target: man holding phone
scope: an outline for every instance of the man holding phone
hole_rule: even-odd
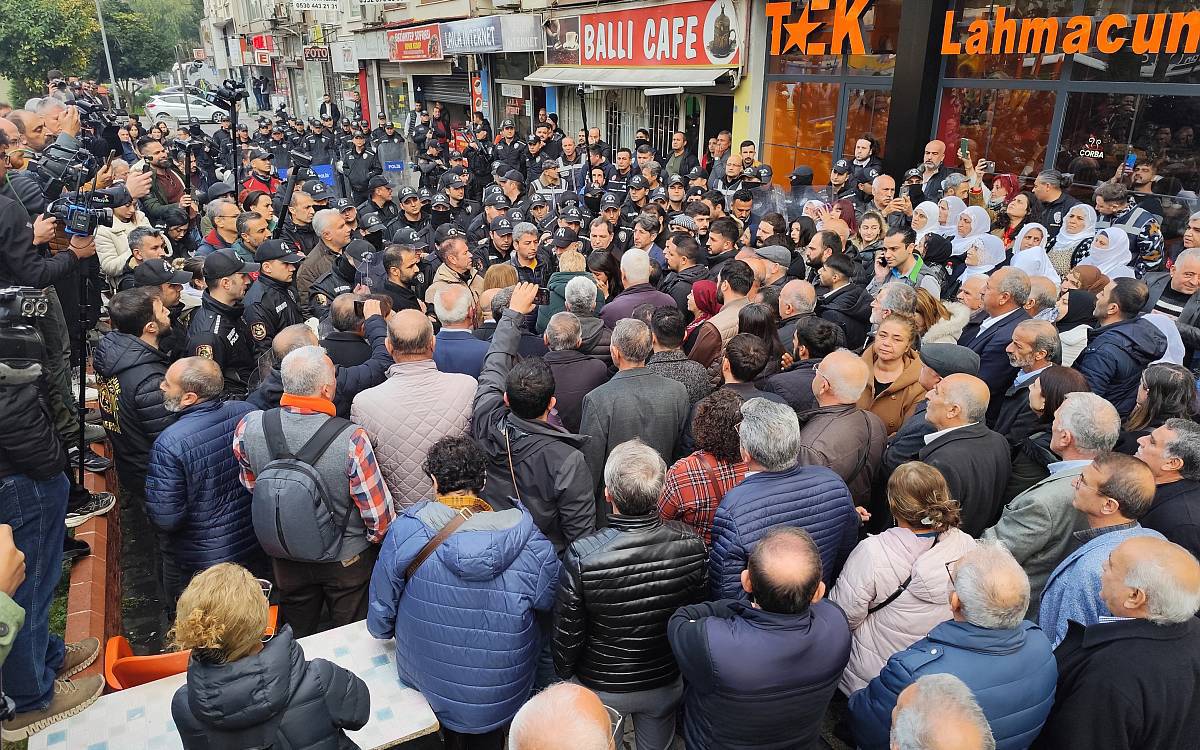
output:
[[[944,161],[946,150],[946,144],[940,140],[932,140],[925,146],[922,165],[921,182],[926,200],[937,202],[942,198],[942,181],[953,171],[944,165]]]

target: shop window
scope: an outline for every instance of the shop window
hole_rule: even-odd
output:
[[[847,158],[852,158],[856,141],[863,135],[871,135],[880,143],[877,155],[882,156],[884,152],[884,146],[891,101],[891,91],[856,88],[849,88],[847,94],[846,127],[845,140],[842,152]]]
[[[1196,210],[1196,196],[1200,191],[1200,168],[1195,129],[1200,123],[1200,100],[1191,97],[1088,93],[1071,93],[1068,99],[1060,146],[1055,162],[1057,168],[1075,175],[1074,180],[1078,186],[1091,186],[1110,179],[1123,165],[1131,149],[1142,167],[1135,179],[1150,179],[1150,190],[1160,198],[1164,233],[1169,238],[1180,236],[1190,212]]]
[[[386,104],[386,110],[390,119],[398,124],[402,128],[410,108],[407,83],[404,79],[396,78],[383,79],[383,94]]]
[[[807,55],[796,46],[783,53],[789,42],[788,30],[780,25],[779,37],[781,54],[773,54],[773,46],[768,47],[768,73],[773,74],[801,75],[808,74],[838,74],[841,69],[842,57],[838,55]],[[808,45],[823,44],[827,50],[831,46],[834,17],[834,11],[830,8],[822,11],[810,11],[808,17],[811,22],[820,22],[822,25],[819,31],[805,40]],[[793,4],[793,12],[783,19],[783,24],[793,23],[799,20],[806,6],[798,2]],[[771,32],[768,31],[767,45],[772,45]]]
[[[1093,48],[1086,54],[1073,55],[1072,79],[1083,81],[1152,81],[1162,83],[1200,83],[1200,55],[1179,53],[1146,54],[1134,52],[1133,39],[1153,41],[1160,33],[1164,46],[1169,38],[1171,25],[1166,18],[1158,29],[1152,20],[1133,21],[1133,16],[1140,14],[1166,14],[1187,12],[1196,9],[1193,2],[1181,0],[1101,0],[1096,6],[1089,2],[1087,11],[1097,20],[1111,14],[1121,13],[1131,18],[1134,28],[1116,30],[1112,35],[1113,39],[1124,39],[1124,45],[1116,53],[1106,54]],[[1185,44],[1188,32],[1184,29],[1180,44]]]
[[[1034,176],[1044,165],[1056,94],[1052,92],[1017,89],[974,89],[945,87],[942,92],[938,129],[938,138],[947,144],[945,164],[956,169],[960,163],[957,153],[961,138],[970,139],[971,157],[976,160],[983,158],[995,163],[995,172]]]
[[[788,175],[797,165],[808,165],[814,170],[815,184],[826,184],[833,159],[835,126],[840,92],[840,84],[807,82],[803,83],[776,81],[767,87],[763,157],[772,167],[777,175]]]
[[[855,75],[867,75],[890,76],[894,72],[899,33],[901,6],[900,0],[878,0],[869,6],[863,15],[861,25],[867,55],[847,55],[846,62],[848,72]]]
[[[1033,53],[969,54],[965,53],[946,56],[945,78],[1012,80],[1027,79],[1057,80],[1065,74],[1069,60],[1065,55]],[[1020,19],[1031,18],[1067,18],[1073,15],[1074,0],[1019,0],[1015,2],[999,3],[988,0],[961,0],[958,4],[960,9],[956,16],[958,23],[953,38],[963,44],[967,38],[969,24],[978,20],[992,22],[996,17],[998,9],[1003,8],[1006,18]]]

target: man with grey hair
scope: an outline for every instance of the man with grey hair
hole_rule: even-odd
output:
[[[1036,429],[1038,419],[1029,405],[1029,388],[1047,367],[1062,364],[1062,346],[1055,324],[1042,320],[1025,320],[1018,324],[1013,332],[1011,341],[1006,348],[1009,361],[1018,371],[1013,382],[1003,393],[999,407],[988,423],[993,430],[1005,436],[1015,451],[1025,438]]]
[[[661,522],[657,508],[667,467],[661,455],[636,437],[613,448],[604,466],[604,495],[612,509],[608,527],[573,542],[568,548],[559,582],[552,650],[557,677],[575,680],[597,692],[604,704],[633,719],[639,748],[670,748],[675,730],[676,708],[683,694],[682,680],[667,638],[667,622],[677,608],[704,601],[707,594],[706,567],[707,550],[703,539],[677,521]],[[606,606],[599,608],[584,603],[604,599]]]
[[[1143,526],[1160,532],[1169,540],[1182,546],[1194,555],[1200,556],[1200,426],[1189,420],[1174,418],[1139,438],[1136,456],[1149,466],[1156,483],[1155,497],[1150,509],[1140,521]],[[1184,369],[1180,375],[1188,373]]]
[[[165,235],[161,230],[148,225],[134,226],[128,233],[127,240],[130,254],[122,272],[114,281],[113,287],[117,291],[123,291],[134,288],[137,284],[134,273],[136,268],[143,263],[160,259],[167,255],[167,249]]]
[[[488,343],[476,337],[472,331],[476,317],[475,298],[468,286],[459,284],[443,285],[432,297],[435,312],[442,326],[436,337],[436,347],[433,353],[433,359],[440,371],[465,374],[477,379],[481,370],[488,348]]]
[[[795,357],[795,353],[792,349],[797,323],[802,319],[813,315],[817,305],[817,295],[812,283],[799,279],[793,279],[784,284],[780,291],[777,306],[779,317],[778,326],[779,338],[786,351]]]
[[[599,504],[603,497],[603,470],[608,455],[617,445],[633,438],[640,438],[667,460],[673,461],[677,456],[677,447],[689,410],[688,390],[680,383],[647,370],[645,364],[652,352],[652,337],[649,327],[640,321],[627,318],[617,321],[611,340],[612,358],[618,372],[606,383],[592,390],[583,399],[580,433],[591,437],[582,447],[595,484],[600,518],[604,517],[604,508]],[[666,305],[674,305],[668,296]]]
[[[597,287],[595,282],[587,276],[578,276],[568,281],[564,293],[564,306],[566,311],[576,315],[580,323],[581,342],[580,351],[599,359],[608,366],[612,366],[611,349],[611,331],[595,313],[597,302]]]
[[[882,286],[872,302],[870,322],[876,326],[892,313],[910,316],[914,315],[916,310],[916,294],[915,287],[903,281],[891,281]]]
[[[1185,249],[1177,255],[1170,271],[1147,274],[1144,278],[1149,292],[1146,302],[1142,309],[1144,313],[1159,312],[1174,320],[1185,347],[1184,364],[1190,363],[1200,347],[1200,292],[1200,211],[1191,217],[1184,239]],[[1192,244],[1188,244],[1189,235],[1193,235]]]
[[[1000,542],[1006,546],[1030,579],[1031,601],[1027,616],[1036,623],[1039,613],[1041,596],[1049,575],[1077,543],[1072,533],[1086,528],[1086,520],[1072,506],[1076,483],[1083,470],[1095,457],[1112,449],[1121,431],[1121,420],[1113,406],[1093,393],[1070,393],[1054,414],[1049,449],[1061,459],[1048,465],[1050,475],[1015,497],[1004,509],[999,520],[982,534],[981,538]]]
[[[314,214],[311,225],[319,241],[306,256],[295,275],[295,281],[301,305],[305,310],[310,309],[310,288],[334,268],[334,263],[351,239],[352,231],[343,214],[337,209],[321,209]]]
[[[211,201],[205,208],[205,215],[212,227],[196,250],[196,256],[204,257],[218,250],[231,247],[238,241],[237,218],[241,212],[233,199],[225,197]]]
[[[898,696],[892,718],[890,737],[890,750],[995,750],[996,744],[987,720],[969,688],[955,675],[942,673],[925,675],[906,687]]]
[[[508,735],[508,750],[615,750],[614,731],[606,707],[596,693],[580,685],[568,682],[559,682],[534,695],[521,707],[510,724]]]
[[[165,410],[179,415],[175,422],[160,433],[152,447],[147,468],[145,491],[147,516],[159,542],[161,569],[158,576],[165,595],[163,602],[169,620],[173,618],[174,604],[194,574],[222,562],[237,562],[264,573],[266,564],[251,526],[251,495],[240,486],[237,468],[230,448],[238,422],[254,408],[243,401],[223,400],[224,377],[218,363],[201,357],[185,357],[170,365],[160,385]]]
[[[1057,318],[1057,312],[1056,305],[1059,292],[1058,285],[1047,276],[1030,276],[1030,292],[1024,307],[1031,318],[1053,323]]]
[[[926,419],[935,431],[923,437],[925,445],[918,454],[920,460],[938,469],[944,475],[952,497],[962,506],[962,530],[976,538],[997,519],[1003,504],[1003,493],[1011,472],[1010,447],[1004,437],[987,428],[984,420],[989,401],[988,385],[977,377],[965,374],[953,374],[940,380],[927,395]]]
[[[1051,645],[1036,625],[1023,619],[1029,600],[1029,584],[1024,572],[1003,545],[983,541],[950,566],[950,619],[934,627],[925,638],[891,657],[879,675],[864,688],[850,695],[849,705],[852,727],[859,747],[869,750],[888,748],[889,728],[900,693],[920,678],[933,674],[954,674],[975,695],[1000,747],[1028,747],[1036,736],[1053,705],[1057,670]]]
[[[669,295],[659,291],[650,284],[651,268],[650,257],[646,251],[635,247],[628,250],[622,255],[620,263],[623,291],[603,307],[600,316],[608,328],[613,329],[619,320],[632,317],[633,311],[644,304],[649,304],[654,308],[675,304],[674,299]]]
[[[1200,607],[1200,562],[1182,546],[1162,540],[1140,537],[1124,541],[1109,554],[1101,582],[1100,596],[1111,615],[1092,625],[1069,623],[1066,637],[1056,650],[1059,675],[1054,707],[1034,748],[1045,750],[1064,748],[1192,748],[1200,734],[1200,699],[1195,690],[1180,687],[1193,685],[1200,670],[1200,621],[1194,615]]]
[[[1030,317],[1024,307],[1030,291],[1029,276],[1022,270],[1006,266],[992,273],[983,292],[983,307],[988,317],[982,321],[977,331],[965,331],[957,342],[977,353],[980,358],[979,376],[988,386],[991,396],[991,404],[987,415],[990,422],[994,421],[1005,392],[1015,379],[1018,370],[1009,359],[1007,348],[1012,340],[1015,327]]]
[[[801,449],[800,430],[795,411],[788,405],[755,397],[742,405],[743,418],[738,428],[742,458],[748,465],[747,478],[724,496],[714,516],[709,572],[712,599],[746,599],[740,578],[750,551],[770,528],[780,525],[799,527],[808,532],[819,549],[824,582],[831,586],[856,542],[859,520],[850,492],[842,478],[825,466],[803,466],[796,460]]]
[[[553,372],[558,415],[564,427],[571,433],[578,433],[581,425],[583,400],[586,395],[609,379],[608,367],[598,358],[585,354],[581,351],[582,339],[580,320],[574,313],[563,311],[552,316],[542,337],[549,351],[541,357]]]
[[[321,480],[325,514],[288,520],[283,529],[310,528],[331,533],[337,547],[317,551],[312,543],[297,549],[297,537],[288,538],[281,529],[271,536],[262,536],[264,528],[248,523],[270,555],[282,615],[299,638],[317,632],[326,619],[333,628],[366,618],[370,578],[381,542],[395,516],[394,505],[366,430],[335,415],[333,399],[337,383],[336,367],[320,346],[301,346],[285,356],[280,368],[284,390],[279,409],[251,412],[242,419],[231,442],[244,489],[255,494],[254,504],[265,511],[271,508],[278,486],[275,475],[269,485],[264,478],[263,492],[256,492],[257,481],[271,464],[273,475],[279,458],[301,456]],[[296,505],[289,513],[316,512]]]

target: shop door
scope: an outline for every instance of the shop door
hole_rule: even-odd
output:
[[[703,144],[697,144],[697,153],[703,152],[709,138],[714,138],[719,133],[724,130],[732,131],[733,123],[733,97],[724,95],[706,95],[705,100],[705,108],[703,116],[703,127],[704,133]]]
[[[648,122],[646,126],[650,133],[651,146],[660,154],[669,153],[672,133],[678,128],[679,114],[679,97],[675,95],[646,97]]]

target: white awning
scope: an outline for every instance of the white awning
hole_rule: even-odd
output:
[[[527,81],[552,85],[574,85],[582,83],[599,89],[614,88],[663,88],[676,87],[691,88],[714,87],[720,77],[734,70],[733,68],[687,68],[683,69],[663,68],[596,68],[543,66],[526,77]]]

